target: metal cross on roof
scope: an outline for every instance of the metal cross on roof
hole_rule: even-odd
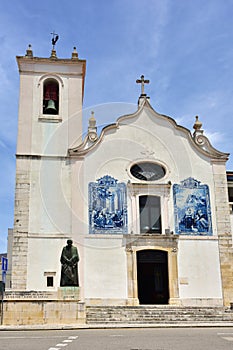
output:
[[[141,79],[137,79],[136,82],[136,83],[140,83],[141,85],[141,95],[146,95],[144,89],[144,84],[148,84],[150,82],[149,80],[145,80],[144,77],[144,75],[141,75]]]

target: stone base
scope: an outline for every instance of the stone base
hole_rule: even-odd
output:
[[[139,299],[137,298],[129,298],[126,303],[127,306],[138,306],[139,304]]]
[[[6,292],[5,298],[3,304],[4,307],[3,312],[3,325],[33,325],[54,324],[58,325],[81,324],[86,324],[86,312],[85,303],[79,301],[79,288],[71,289],[63,289],[51,294],[47,293],[32,291],[34,292]]]
[[[58,287],[57,295],[58,299],[67,300],[73,300],[80,301],[80,287],[60,287],[59,289]]]
[[[178,298],[170,298],[169,301],[169,305],[180,306],[181,306],[181,300]]]

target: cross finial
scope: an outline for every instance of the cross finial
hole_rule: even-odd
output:
[[[136,82],[136,83],[140,83],[141,85],[141,96],[146,96],[145,92],[144,91],[144,84],[148,84],[150,82],[149,80],[145,80],[144,77],[144,75],[141,75],[141,79],[137,79]]]

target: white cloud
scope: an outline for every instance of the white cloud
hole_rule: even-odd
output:
[[[9,149],[8,148],[5,142],[0,139],[0,147],[5,149]]]
[[[219,132],[213,132],[205,131],[205,133],[204,133],[206,137],[210,140],[211,144],[215,147],[214,145],[217,145],[222,143],[223,141],[224,143],[224,134],[223,134]]]

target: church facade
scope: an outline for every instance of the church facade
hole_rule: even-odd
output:
[[[194,120],[193,132],[177,124],[173,118],[155,112],[144,90],[144,76],[138,81],[142,88],[137,110],[132,114],[120,116],[115,123],[105,127],[98,134],[94,114],[90,118],[86,136],[82,139],[82,108],[86,62],[80,59],[75,48],[70,59],[59,59],[53,49],[50,58],[35,58],[30,46],[24,57],[17,57],[20,75],[18,138],[16,160],[15,221],[11,239],[12,243],[8,252],[11,262],[11,273],[8,292],[60,293],[61,251],[67,240],[71,238],[79,253],[79,301],[87,305],[124,305],[165,304],[183,306],[218,306],[229,305],[233,300],[233,280],[232,217],[229,208],[228,187],[232,185],[230,174],[227,182],[226,163],[229,155],[215,149],[205,135],[198,117]]]

